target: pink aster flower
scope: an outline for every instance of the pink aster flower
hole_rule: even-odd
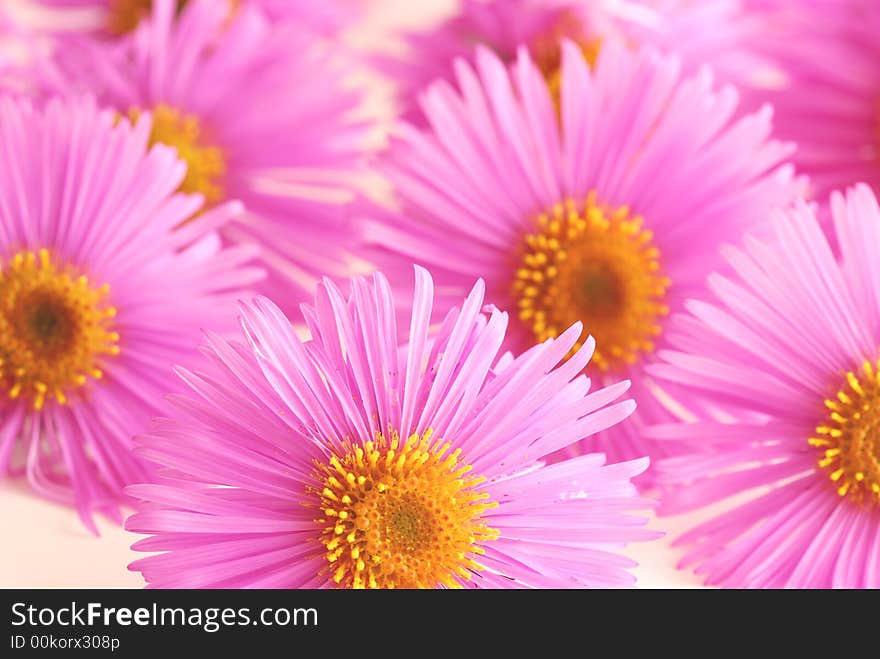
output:
[[[63,91],[87,89],[97,94],[100,102],[127,116],[150,110],[153,115],[152,141],[175,146],[189,166],[181,190],[203,195],[210,206],[231,198],[244,202],[248,214],[221,231],[229,243],[257,243],[271,276],[262,286],[293,306],[320,274],[345,274],[344,249],[348,234],[343,221],[342,203],[348,199],[349,181],[358,171],[366,127],[350,117],[359,96],[339,86],[340,71],[330,51],[291,22],[270,23],[260,11],[243,5],[230,21],[222,4],[211,0],[191,0],[177,18],[173,0],[155,0],[152,17],[131,36],[117,44],[86,39],[60,50],[49,86]]]
[[[553,87],[558,85],[562,38],[576,43],[589,61],[594,62],[603,44],[613,41],[635,48],[650,44],[664,51],[680,53],[689,72],[709,64],[720,79],[744,85],[757,84],[774,71],[773,63],[762,50],[768,27],[761,11],[763,0],[642,0],[636,1],[602,0],[464,0],[456,14],[434,29],[406,34],[404,51],[398,55],[377,57],[378,68],[396,82],[404,116],[411,121],[420,121],[418,95],[436,79],[455,80],[454,63],[458,57],[470,57],[477,43],[495,52],[504,62],[513,63],[520,46],[527,46],[536,64]]]
[[[511,73],[497,56],[480,48],[474,69],[460,59],[455,65],[460,92],[441,81],[424,94],[422,106],[431,127],[423,132],[405,124],[379,165],[397,191],[398,207],[392,210],[368,205],[359,211],[371,257],[396,283],[404,280],[413,262],[430,267],[438,283],[438,318],[464,294],[474,277],[485,276],[489,299],[514,315],[508,345],[515,352],[555,336],[579,320],[598,342],[590,373],[602,383],[630,377],[640,411],[600,440],[603,449],[616,459],[663,454],[663,448],[640,438],[639,425],[668,415],[651,393],[655,386],[643,368],[665,344],[665,317],[704,286],[705,277],[718,266],[717,246],[765,219],[770,207],[791,202],[801,187],[783,161],[791,148],[770,139],[770,109],[733,121],[738,95],[729,87],[714,93],[708,72],[682,80],[677,60],[644,51],[636,54],[608,43],[591,70],[576,44],[565,42],[558,107],[540,71],[524,50]]]
[[[127,521],[127,529],[153,536],[136,543],[134,549],[161,553],[132,563],[152,587],[401,587],[606,587],[632,584],[631,562],[613,552],[624,543],[656,537],[632,511],[650,504],[639,498],[629,479],[646,469],[647,459],[608,465],[603,455],[587,455],[548,466],[541,457],[622,420],[635,408],[632,401],[615,402],[628,388],[626,381],[590,393],[590,381],[578,374],[591,357],[592,341],[562,364],[581,334],[579,325],[515,358],[499,356],[509,318],[495,308],[483,314],[484,286],[479,281],[459,307],[450,310],[435,337],[428,339],[434,292],[430,275],[417,268],[412,316],[398,318],[389,285],[383,276],[353,280],[348,299],[329,281],[319,288],[313,305],[302,310],[312,338],[301,342],[280,310],[264,297],[241,307],[245,345],[208,337],[209,372],[179,371],[193,393],[175,399],[179,413],[140,440],[139,455],[161,464],[174,479],[165,484],[132,486],[129,493],[151,503]],[[397,326],[408,328],[407,347],[398,350]]]
[[[780,136],[798,142],[795,162],[799,169],[810,176],[812,193],[815,199],[826,199],[830,192],[860,182],[868,183],[876,191],[880,191],[880,53],[880,4],[872,0],[810,0],[804,3],[781,2],[779,22],[785,26],[786,36],[778,41],[775,55],[788,75],[783,85],[767,96],[776,109]]]
[[[63,11],[57,15],[57,30],[85,29],[109,36],[118,36],[134,30],[138,24],[149,16],[157,0],[31,0],[34,4]],[[273,20],[294,19],[308,29],[325,34],[332,34],[344,27],[357,15],[359,0],[260,0],[211,0],[214,4],[226,6],[226,11],[232,13],[243,5],[257,7]],[[179,12],[192,0],[173,0]]]
[[[709,282],[715,302],[690,301],[687,315],[675,321],[675,349],[660,354],[666,363],[653,366],[653,374],[686,385],[690,395],[722,403],[729,417],[725,423],[704,419],[695,423],[657,426],[650,434],[670,443],[698,440],[697,449],[660,463],[657,478],[666,489],[662,510],[669,513],[691,510],[736,496],[729,509],[686,533],[678,542],[689,547],[681,567],[696,565],[708,583],[736,587],[880,587],[880,404],[880,272],[876,256],[880,238],[880,209],[869,187],[862,185],[831,197],[832,220],[841,255],[835,256],[811,208],[802,202],[793,210],[773,214],[771,240],[747,239],[743,248],[725,252],[736,276],[713,275]]]
[[[7,97],[0,99],[0,257],[0,475],[25,475],[35,491],[51,499],[74,504],[87,527],[96,531],[91,515],[98,511],[122,521],[117,507],[125,485],[148,478],[148,469],[131,452],[131,437],[164,409],[164,395],[176,381],[170,366],[193,357],[202,325],[228,329],[235,316],[228,306],[259,273],[243,266],[252,249],[223,249],[209,227],[220,225],[239,210],[236,204],[226,204],[206,213],[201,222],[175,230],[201,203],[198,198],[173,193],[185,175],[185,165],[166,147],[147,148],[151,120],[146,114],[133,126],[110,111],[99,111],[93,99],[49,102],[44,111]]]

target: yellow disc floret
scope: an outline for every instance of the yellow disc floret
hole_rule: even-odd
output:
[[[476,488],[484,479],[468,475],[472,468],[459,462],[460,450],[450,451],[450,445],[434,439],[430,430],[402,441],[396,433],[378,434],[374,440],[359,444],[346,444],[316,469],[321,486],[314,492],[320,499],[320,541],[325,546],[331,579],[342,588],[415,588],[456,587],[482,567],[471,557],[483,553],[479,543],[497,538],[497,531],[488,527],[482,518],[483,513],[496,505]]]
[[[532,332],[538,341],[556,337],[577,321],[583,321],[585,333],[593,334],[598,344],[592,362],[603,371],[634,363],[643,354],[653,351],[655,338],[663,331],[659,320],[669,312],[664,299],[671,281],[662,274],[659,249],[652,243],[653,233],[644,228],[642,218],[631,214],[626,206],[608,210],[597,203],[595,193],[591,193],[582,206],[570,200],[538,216],[536,231],[526,235],[516,260],[512,291],[519,318]]]
[[[187,114],[161,103],[152,110],[152,129],[150,137],[150,145],[160,143],[176,148],[179,156],[187,165],[187,173],[180,187],[181,192],[192,194],[198,193],[204,196],[207,208],[224,200],[225,196],[223,181],[227,168],[223,150],[214,144],[207,138],[203,127],[198,117],[192,114]],[[133,108],[128,114],[134,122],[141,112]]]
[[[101,367],[102,358],[119,354],[119,336],[111,327],[117,311],[107,303],[109,286],[95,286],[72,266],[55,262],[47,249],[36,251],[21,251],[0,266],[0,394],[12,399],[24,398],[31,401],[34,408],[40,410],[49,398],[63,404],[67,403],[72,392],[84,386],[89,378],[100,379],[103,374]]]
[[[820,449],[819,467],[826,471],[841,496],[847,496],[861,502],[880,504],[880,362],[873,364],[866,360],[860,369],[846,373],[844,382],[834,397],[827,399],[825,403],[827,416],[816,429],[816,436],[809,439],[809,444]]]

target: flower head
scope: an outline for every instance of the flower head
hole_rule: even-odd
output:
[[[772,235],[747,240],[743,248],[725,251],[736,276],[713,275],[710,282],[715,302],[691,301],[686,315],[675,320],[675,349],[660,354],[665,363],[653,366],[653,374],[686,385],[689,395],[706,399],[725,409],[724,423],[705,416],[693,424],[664,424],[650,430],[651,435],[669,443],[692,439],[688,453],[660,462],[657,479],[666,489],[663,510],[673,514],[737,496],[732,508],[688,532],[678,541],[690,548],[681,565],[697,565],[709,583],[740,587],[879,587],[880,583],[880,421],[880,274],[875,249],[880,242],[880,209],[869,187],[862,185],[831,197],[831,208],[840,254],[836,256],[810,207],[805,204],[772,217]]]
[[[350,179],[356,174],[362,154],[364,126],[350,117],[358,95],[341,87],[339,66],[327,46],[289,21],[273,22],[255,8],[243,4],[231,20],[220,3],[210,0],[191,0],[178,16],[172,0],[155,0],[152,15],[129,37],[119,42],[80,40],[59,51],[53,70],[47,72],[49,88],[65,91],[85,88],[97,94],[100,102],[125,116],[136,117],[145,111],[154,114],[151,141],[175,147],[189,166],[181,190],[202,195],[209,206],[231,199],[242,200],[248,213],[222,231],[225,241],[258,244],[270,275],[262,287],[293,307],[315,283],[318,274],[343,274],[347,236],[341,204],[348,199]]]
[[[206,213],[202,224],[175,230],[200,204],[199,199],[174,193],[185,174],[185,165],[166,147],[147,148],[151,119],[145,115],[134,125],[96,107],[94,100],[50,101],[43,111],[7,97],[0,100],[0,140],[5,145],[0,163],[0,387],[0,474],[25,474],[35,491],[56,500],[75,504],[85,523],[94,530],[91,514],[97,510],[119,518],[118,506],[124,485],[150,477],[148,469],[131,454],[131,437],[165,406],[163,395],[175,384],[172,364],[191,361],[202,325],[228,329],[234,317],[227,306],[260,273],[243,265],[253,250],[222,248],[211,227],[220,225],[241,209],[229,203]]]
[[[488,50],[478,50],[475,70],[460,59],[455,65],[460,92],[440,81],[423,95],[423,109],[431,126],[423,131],[404,124],[380,165],[397,190],[398,208],[360,208],[366,241],[376,248],[369,254],[396,283],[404,278],[413,262],[428,266],[438,281],[440,315],[448,309],[477,275],[485,277],[489,300],[513,314],[508,346],[515,352],[561,333],[578,320],[583,326],[598,342],[589,373],[603,382],[630,376],[639,405],[638,417],[614,429],[615,439],[601,447],[612,456],[662,455],[662,446],[640,440],[638,426],[645,420],[656,421],[668,414],[648,392],[655,387],[643,370],[666,341],[666,316],[704,286],[705,277],[719,263],[715,248],[763,220],[772,206],[790,202],[801,190],[789,167],[781,165],[791,148],[770,139],[769,109],[734,120],[737,96],[731,87],[714,93],[708,73],[681,79],[678,61],[645,51],[636,54],[608,43],[591,69],[575,43],[563,44],[562,83],[557,107],[542,73],[523,49],[512,73]]]
[[[435,337],[428,339],[434,290],[429,274],[418,269],[411,317],[398,319],[388,282],[381,275],[353,281],[348,299],[329,281],[319,288],[314,305],[302,310],[312,338],[301,342],[285,316],[264,297],[241,307],[246,346],[209,337],[210,372],[180,371],[193,394],[176,400],[180,412],[141,440],[140,453],[175,476],[168,484],[133,486],[130,493],[151,503],[128,520],[127,529],[154,536],[136,543],[135,549],[162,553],[133,563],[153,587],[540,587],[613,586],[630,583],[629,562],[611,551],[610,546],[656,536],[627,511],[645,507],[629,480],[647,467],[647,460],[607,465],[603,455],[587,455],[548,466],[542,456],[620,421],[634,409],[633,401],[614,402],[629,386],[624,382],[590,393],[590,382],[578,373],[591,356],[592,341],[560,366],[580,334],[579,326],[516,357],[498,360],[508,316],[495,309],[482,314],[484,287],[479,281],[458,309],[451,309]],[[407,347],[397,348],[397,322],[409,329]]]
[[[417,98],[436,79],[455,80],[455,59],[471,56],[476,44],[492,50],[505,63],[514,63],[521,45],[529,50],[533,60],[553,89],[558,90],[562,57],[561,41],[566,39],[577,45],[589,63],[594,63],[603,45],[612,42],[634,49],[647,45],[681,55],[688,73],[708,64],[721,80],[747,86],[760,83],[761,79],[775,71],[773,63],[762,47],[766,40],[768,29],[762,0],[655,0],[651,2],[621,2],[615,0],[463,0],[456,14],[437,27],[407,35],[404,55],[377,57],[378,68],[395,80],[405,117],[412,122],[423,122]]]

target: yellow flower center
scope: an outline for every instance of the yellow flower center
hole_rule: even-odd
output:
[[[152,0],[111,0],[110,3],[107,27],[110,33],[118,36],[133,31],[143,19],[150,15],[153,4]],[[177,8],[178,14],[189,0],[177,0]]]
[[[119,335],[111,329],[116,310],[105,303],[110,287],[95,287],[72,267],[60,265],[53,261],[48,251],[44,249],[36,253],[29,251],[19,252],[0,268],[0,387],[12,400],[21,397],[32,400],[34,409],[40,410],[50,396],[62,404],[68,401],[71,391],[83,386],[89,377],[100,379],[103,374],[99,364],[103,356],[119,354]]]
[[[206,208],[223,201],[225,194],[223,186],[223,178],[226,172],[226,160],[223,151],[208,139],[199,120],[195,115],[184,113],[161,103],[152,110],[152,130],[149,144],[161,143],[176,148],[180,157],[188,164],[186,176],[180,187],[180,191],[189,194],[199,193],[205,197]],[[136,120],[140,113],[139,109],[131,109],[128,114],[132,121]]]
[[[828,474],[841,496],[848,496],[858,501],[866,501],[880,504],[880,360],[875,366],[869,361],[865,361],[860,371],[846,373],[846,381],[834,398],[826,399],[827,417],[816,429],[816,436],[809,439],[809,444],[820,449],[822,453],[818,463]]]
[[[512,290],[520,320],[528,326],[538,341],[556,337],[577,321],[583,321],[585,333],[594,335],[597,346],[592,362],[603,371],[619,368],[637,361],[640,355],[653,351],[655,339],[661,332],[660,318],[669,313],[664,301],[671,281],[662,274],[659,249],[652,243],[652,232],[642,227],[642,217],[631,216],[626,206],[608,210],[597,203],[595,193],[591,193],[582,207],[569,200],[538,216],[536,231],[525,236],[518,256]],[[573,350],[581,348],[580,340]]]
[[[483,569],[471,556],[484,553],[478,543],[495,539],[498,533],[483,522],[482,513],[498,504],[485,501],[489,496],[474,489],[486,479],[467,476],[472,467],[459,463],[460,450],[449,452],[450,444],[434,440],[430,429],[421,435],[412,435],[402,443],[396,432],[390,432],[390,441],[382,434],[363,444],[349,444],[317,467],[317,477],[322,485],[318,493],[322,517],[316,521],[321,527],[320,541],[324,545],[333,581],[343,588],[413,588],[458,587],[458,579],[469,579],[472,571]]]

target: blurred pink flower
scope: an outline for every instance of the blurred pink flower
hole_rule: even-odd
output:
[[[247,213],[221,231],[224,238],[232,244],[258,244],[269,275],[261,290],[274,294],[288,308],[295,308],[322,275],[346,275],[345,249],[349,238],[342,205],[350,198],[351,181],[359,172],[367,126],[352,117],[361,97],[341,84],[345,72],[329,47],[289,22],[270,23],[261,12],[243,5],[230,21],[220,2],[192,0],[177,18],[173,0],[155,0],[153,14],[128,38],[112,42],[84,39],[65,43],[47,74],[49,89],[64,92],[87,90],[97,94],[101,103],[127,116],[150,110],[154,116],[152,140],[176,147],[189,168],[181,190],[204,195],[209,206],[232,198],[244,202]]]
[[[793,159],[799,169],[810,177],[812,198],[825,200],[831,191],[862,182],[871,185],[875,192],[880,192],[880,26],[880,4],[873,0],[803,0],[799,2],[777,0],[781,8],[776,19],[784,28],[783,36],[774,43],[774,55],[787,75],[782,85],[765,96],[775,107],[779,137],[797,142],[798,147]]]
[[[765,220],[770,208],[792,202],[803,186],[783,163],[792,148],[770,139],[771,125],[769,109],[734,120],[738,97],[731,87],[714,93],[708,72],[682,80],[678,60],[644,51],[635,54],[612,43],[603,47],[594,66],[590,67],[575,44],[564,43],[560,96],[553,99],[541,72],[523,49],[510,74],[504,62],[484,48],[477,51],[476,70],[462,60],[455,62],[458,90],[442,80],[429,88],[421,100],[430,128],[422,131],[404,123],[379,166],[397,190],[397,207],[390,209],[367,203],[357,210],[367,245],[365,253],[401,287],[413,262],[429,267],[438,283],[437,321],[464,293],[474,277],[485,277],[489,300],[514,314],[507,346],[515,352],[559,334],[577,320],[597,339],[597,352],[589,373],[603,383],[631,377],[639,409],[632,419],[587,444],[617,459],[664,455],[663,446],[640,438],[642,424],[670,417],[652,394],[656,387],[643,368],[666,343],[665,316],[703,288],[706,275],[718,266],[717,246]]]
[[[151,120],[146,114],[133,126],[108,111],[99,111],[93,100],[50,101],[44,110],[35,110],[28,102],[0,98],[0,141],[4,146],[0,160],[0,234],[0,475],[25,475],[34,490],[47,498],[75,505],[84,523],[94,532],[93,512],[102,512],[122,522],[118,508],[124,485],[146,479],[150,472],[131,454],[132,436],[165,408],[164,394],[176,383],[171,366],[192,359],[204,325],[229,330],[234,320],[233,300],[259,277],[259,270],[242,266],[254,253],[248,248],[223,249],[211,229],[221,225],[241,210],[238,204],[224,204],[206,213],[200,222],[174,230],[202,204],[198,198],[174,194],[185,174],[185,166],[168,147],[147,148]]]
[[[520,46],[525,45],[543,74],[553,85],[558,79],[561,57],[560,40],[568,39],[577,44],[592,63],[604,44],[614,41],[635,49],[647,44],[667,52],[676,52],[682,57],[686,73],[692,73],[704,66],[710,66],[719,80],[744,86],[761,85],[765,77],[775,74],[774,64],[763,51],[769,26],[762,11],[769,0],[591,0],[463,0],[457,13],[437,27],[406,34],[404,51],[394,55],[381,55],[376,58],[377,67],[395,82],[404,118],[415,123],[422,123],[417,96],[436,79],[455,80],[454,61],[460,57],[470,58],[476,45],[484,45],[505,62],[512,63]]]
[[[686,533],[677,542],[690,547],[680,566],[695,566],[710,584],[738,587],[880,587],[880,364],[880,270],[876,253],[880,240],[880,209],[869,187],[862,185],[831,198],[834,228],[841,252],[837,259],[811,209],[803,202],[788,212],[777,211],[772,218],[772,240],[747,239],[742,249],[726,249],[726,256],[736,273],[732,278],[714,274],[709,283],[717,302],[690,301],[687,315],[673,321],[675,349],[660,353],[665,363],[652,366],[651,373],[687,387],[690,395],[722,403],[729,417],[723,423],[705,418],[695,423],[657,426],[649,434],[669,444],[695,441],[696,448],[681,456],[659,462],[657,481],[665,488],[662,512],[679,513],[737,496],[729,509]]]
[[[607,465],[604,455],[587,455],[547,466],[540,457],[620,421],[634,409],[633,401],[614,402],[628,389],[625,381],[589,394],[590,382],[579,373],[592,355],[592,343],[560,365],[580,334],[578,326],[514,359],[497,360],[507,326],[507,315],[496,310],[483,314],[484,286],[479,281],[429,341],[434,286],[427,272],[417,268],[412,317],[398,318],[388,283],[381,275],[353,281],[348,299],[329,281],[319,288],[313,306],[302,309],[312,340],[301,342],[280,310],[264,298],[242,306],[245,346],[210,337],[207,349],[215,375],[179,371],[193,394],[175,399],[180,413],[140,440],[139,454],[162,465],[174,479],[167,484],[132,486],[129,493],[150,502],[127,522],[128,530],[154,535],[135,544],[137,550],[162,553],[131,564],[154,587],[481,587],[486,588],[616,586],[632,584],[631,561],[613,552],[624,543],[658,537],[628,512],[651,505],[639,498],[629,479],[646,468],[647,460]],[[409,329],[406,348],[397,349],[397,323]]]
[[[109,36],[117,36],[131,31],[151,13],[155,0],[31,0],[34,4],[53,9],[74,10],[81,22],[72,21],[71,13],[62,13],[57,16],[56,32],[84,29]],[[331,35],[348,25],[358,14],[360,0],[210,0],[229,14],[237,10],[242,4],[260,8],[271,20],[294,19],[307,29],[320,33]],[[179,12],[193,0],[173,0]]]

